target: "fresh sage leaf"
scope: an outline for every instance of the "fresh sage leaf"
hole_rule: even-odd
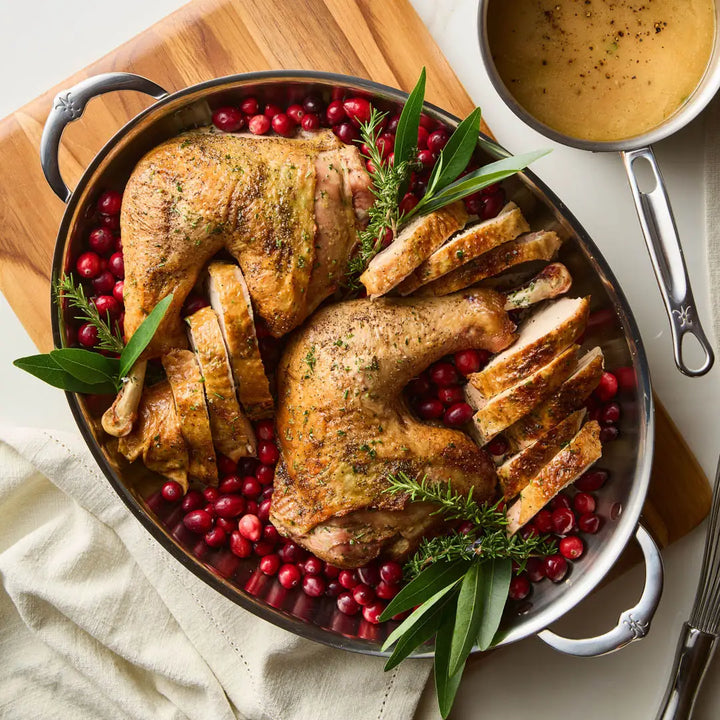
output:
[[[396,128],[394,148],[394,160],[395,166],[399,166],[402,162],[413,160],[413,149],[417,147],[419,123],[424,101],[426,77],[426,72],[424,66],[417,83],[404,105]],[[398,195],[398,199],[402,197],[406,189],[407,181],[401,186]]]
[[[458,580],[464,575],[470,565],[469,561],[459,560],[451,562],[438,561],[431,564],[409,583],[393,598],[380,616],[381,621],[387,620],[399,613],[419,605],[439,591]]]
[[[477,108],[460,123],[441,152],[437,162],[429,179],[427,192],[431,195],[439,191],[454,181],[467,166],[471,159],[478,142],[481,113],[481,108]]]
[[[479,649],[484,651],[491,646],[498,629],[507,599],[512,573],[512,561],[508,558],[488,560],[479,565],[479,573],[484,576],[480,585],[482,608],[482,620],[477,638],[477,642]]]
[[[144,320],[134,333],[122,351],[120,358],[119,378],[127,377],[132,367],[145,349],[152,339],[170,304],[174,295],[170,293],[158,303]]]
[[[51,351],[50,356],[61,368],[78,380],[89,385],[105,383],[116,384],[119,362],[116,358],[110,358],[96,352],[79,348],[64,348]]]
[[[435,646],[434,669],[435,683],[439,708],[442,718],[447,718],[453,705],[465,666],[464,661],[458,671],[453,674],[449,671],[450,664],[451,642],[453,635],[453,630],[456,620],[456,611],[450,607],[446,605],[444,621],[436,633]]]
[[[117,391],[114,383],[106,383],[90,384],[82,382],[68,373],[48,354],[41,354],[17,359],[12,364],[52,386],[70,392],[93,394],[113,394]]]
[[[486,563],[476,561],[469,568],[460,585],[455,623],[452,638],[449,665],[450,676],[456,674],[463,666],[477,639],[483,619],[485,598],[483,592],[483,586],[486,580],[486,573],[481,570]]]

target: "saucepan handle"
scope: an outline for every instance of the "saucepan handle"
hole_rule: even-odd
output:
[[[663,586],[663,567],[659,549],[645,527],[638,526],[635,537],[643,552],[646,571],[644,590],[638,603],[632,608],[622,613],[615,628],[602,635],[584,639],[571,639],[562,637],[547,629],[538,633],[538,637],[546,643],[559,651],[576,656],[591,657],[603,655],[620,649],[646,635],[660,600]]]
[[[63,180],[60,172],[58,156],[61,137],[66,126],[81,117],[87,104],[92,98],[108,92],[123,90],[131,90],[145,93],[157,99],[164,97],[167,93],[164,89],[155,83],[141,76],[123,72],[116,72],[97,75],[82,81],[73,87],[57,94],[43,130],[40,147],[40,156],[43,173],[51,188],[63,202],[68,202],[72,193]]]
[[[675,363],[680,371],[690,377],[702,376],[709,371],[714,362],[714,353],[699,320],[675,221],[666,188],[652,148],[646,147],[622,153],[625,166],[643,233],[670,322]],[[701,365],[695,369],[688,367],[683,358],[683,339],[686,334],[694,335],[702,348],[704,359]],[[648,161],[656,185],[649,193],[641,189],[635,162],[641,159]]]

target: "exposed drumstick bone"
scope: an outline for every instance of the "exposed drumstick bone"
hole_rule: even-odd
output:
[[[102,421],[103,429],[109,434],[115,437],[124,437],[130,433],[136,418],[143,388],[147,365],[147,360],[137,360],[131,369],[123,385],[111,407],[103,414]]]
[[[566,267],[560,263],[550,263],[540,273],[523,285],[506,293],[505,311],[525,308],[544,300],[553,298],[568,291],[572,284],[572,278]]]

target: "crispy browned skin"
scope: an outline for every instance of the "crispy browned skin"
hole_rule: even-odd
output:
[[[172,292],[175,298],[144,357],[156,357],[173,348],[187,347],[179,310],[207,261],[224,247],[236,258],[246,277],[256,309],[274,335],[280,336],[299,324],[336,287],[340,276],[326,255],[335,255],[346,262],[356,241],[355,228],[367,208],[369,178],[361,167],[357,149],[343,147],[330,132],[317,133],[311,140],[276,138],[261,139],[196,130],[171,139],[150,151],[137,165],[125,188],[121,217],[125,265],[125,327],[128,338],[161,299]],[[316,190],[321,180],[326,192],[337,185],[338,190],[328,209],[315,208]],[[342,170],[329,177],[325,168],[334,160]],[[332,240],[332,252],[323,249]]]
[[[431,482],[450,482],[462,493],[474,488],[478,500],[488,498],[495,488],[495,474],[488,458],[463,432],[427,425],[415,419],[403,401],[402,390],[409,380],[446,353],[469,347],[498,351],[512,342],[514,326],[503,309],[504,296],[491,290],[476,290],[436,299],[365,299],[333,305],[319,312],[292,338],[279,365],[277,426],[283,461],[276,476],[271,516],[280,532],[311,548],[318,556],[351,566],[361,565],[368,554],[361,532],[346,542],[339,541],[336,531],[347,534],[347,527],[338,529],[336,520],[358,511],[380,510],[395,511],[394,532],[374,544],[373,555],[377,555],[407,523],[407,499],[384,493],[389,474],[426,475]],[[330,520],[326,533],[319,529]]]
[[[240,407],[237,398],[228,356],[217,316],[211,307],[205,307],[187,318],[190,336],[203,379],[213,441],[218,450],[236,462],[240,457],[253,456],[256,450],[255,436],[252,426]]]
[[[184,490],[188,490],[188,453],[185,441],[180,429],[180,423],[176,413],[171,388],[166,380],[143,389],[138,412],[138,417],[130,434],[120,438],[118,444],[119,452],[131,462],[142,456],[142,461],[147,468],[179,483]]]
[[[161,359],[169,381],[182,434],[187,444],[189,456],[189,475],[207,484],[217,485],[218,479],[216,457],[214,448],[202,379],[194,354],[188,350],[171,350]]]

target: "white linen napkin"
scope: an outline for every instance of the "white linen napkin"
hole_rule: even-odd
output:
[[[218,720],[237,718],[261,720],[408,720],[412,717],[431,668],[430,661],[407,661],[390,673],[383,673],[383,659],[347,653],[304,640],[249,614],[200,581],[158,545],[120,501],[78,436],[0,427],[0,717],[6,720],[48,718],[83,720],[112,718]]]

